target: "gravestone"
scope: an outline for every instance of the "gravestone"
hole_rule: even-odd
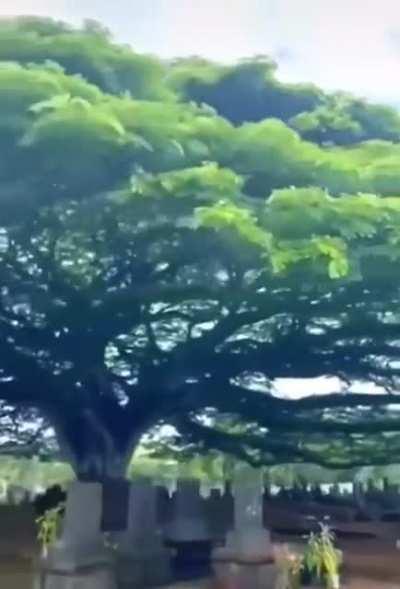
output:
[[[228,533],[225,547],[214,550],[213,555],[214,570],[218,579],[224,582],[231,583],[239,589],[273,589],[277,580],[278,572],[275,562],[270,534],[263,526],[263,478],[262,473],[244,465],[237,468],[235,472],[234,493],[234,529]]]
[[[98,483],[88,483],[74,482],[68,490],[66,508],[61,537],[49,551],[46,557],[40,560],[37,577],[37,588],[44,589],[116,589],[113,561],[111,552],[105,547],[104,540],[101,530],[102,508],[102,486]]]
[[[165,535],[168,540],[174,542],[196,542],[209,541],[211,537],[206,515],[205,504],[200,494],[200,481],[189,479],[178,480],[177,489],[173,497],[171,521],[166,527]]]
[[[116,545],[118,585],[119,589],[139,589],[145,587],[150,587],[163,584],[171,580],[170,557],[170,552],[164,547],[161,532],[157,522],[157,490],[148,479],[141,479],[130,484],[129,501],[128,524],[126,532],[112,535]]]
[[[206,501],[200,496],[200,481],[189,479],[178,480],[177,489],[172,500],[171,511],[171,520],[165,528],[165,537],[167,545],[175,550],[175,556],[173,560],[173,566],[178,575],[191,576],[209,573],[208,567],[210,563],[212,544],[212,536],[207,518]]]

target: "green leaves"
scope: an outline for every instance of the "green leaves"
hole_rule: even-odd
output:
[[[22,145],[33,145],[45,140],[50,142],[61,134],[64,141],[68,141],[68,136],[72,135],[71,139],[83,142],[89,141],[94,143],[93,150],[98,141],[105,140],[118,141],[126,137],[126,131],[120,122],[106,106],[93,104],[79,97],[72,97],[68,95],[58,95],[49,100],[33,105],[30,110],[36,114],[41,115],[33,125],[30,132],[22,141]],[[94,136],[89,139],[89,133]]]
[[[29,110],[35,114],[40,114],[47,111],[54,111],[70,107],[79,107],[83,111],[89,111],[91,106],[90,102],[82,98],[77,97],[73,97],[69,94],[61,94],[52,97],[51,99],[37,103],[31,106]]]
[[[304,267],[304,263],[308,264],[309,270],[314,268],[318,270],[321,264],[331,279],[337,279],[347,277],[349,270],[349,262],[345,244],[339,240],[327,237],[313,238],[309,240],[285,241],[281,242],[275,241],[275,246],[271,252],[270,262],[275,273],[280,274],[288,272],[300,265],[305,273],[308,267]]]
[[[48,61],[56,62],[70,75],[80,75],[106,92],[121,94],[127,91],[132,96],[142,99],[159,99],[168,100],[173,99],[173,94],[164,83],[165,65],[155,58],[136,54],[130,49],[113,43],[98,24],[77,29],[65,24],[52,22],[47,19],[32,21],[17,18],[3,20],[0,24],[0,61],[14,61],[24,64],[35,62],[41,64]]]
[[[163,198],[168,197],[180,199],[213,201],[220,198],[237,199],[240,195],[243,184],[243,180],[232,171],[228,169],[219,168],[215,163],[209,163],[200,167],[190,168],[154,175],[144,175],[142,178],[138,177],[133,177],[133,190],[134,194],[144,197]]]
[[[314,244],[317,250],[323,257],[328,259],[328,272],[331,279],[345,278],[348,273],[349,269],[349,262],[347,256],[347,251],[346,244],[341,240],[325,237],[327,238],[314,238],[312,243]]]
[[[324,524],[320,524],[320,532],[316,534],[312,533],[309,538],[304,555],[304,566],[309,573],[319,581],[324,581],[324,585],[329,589],[339,589],[340,582],[339,579],[340,569],[342,562],[342,556],[340,551],[335,548],[335,536],[328,526]]]
[[[255,245],[261,249],[264,255],[269,261],[274,272],[278,274],[286,272],[300,263],[307,262],[315,263],[321,261],[326,264],[329,276],[333,279],[345,278],[349,271],[349,263],[347,255],[347,246],[343,240],[328,236],[316,237],[312,235],[307,239],[279,241],[273,234],[259,225],[255,216],[249,209],[239,207],[225,201],[221,201],[212,206],[197,209],[196,216],[201,226],[213,228],[218,231],[229,230],[235,233],[250,244]]]
[[[257,225],[257,221],[250,210],[235,205],[225,201],[221,201],[212,206],[200,208],[196,210],[196,217],[200,225],[214,229],[218,231],[229,229],[241,237],[250,244],[259,246],[264,250],[268,251],[272,243],[272,236]]]
[[[65,505],[62,503],[54,508],[48,509],[44,514],[35,521],[38,528],[37,538],[42,548],[42,556],[46,556],[48,549],[54,545],[60,535],[64,515]]]
[[[188,224],[193,227],[198,226],[215,231],[224,239],[240,238],[241,242],[256,247],[257,255],[262,255],[267,266],[276,274],[287,274],[299,268],[320,276],[322,272],[332,280],[360,277],[360,260],[378,255],[390,261],[397,258],[396,250],[400,233],[400,201],[395,198],[384,199],[368,194],[350,195],[334,198],[320,188],[287,189],[274,192],[269,200],[262,206],[241,194],[242,180],[229,170],[219,168],[212,163],[204,166],[154,175],[138,175],[133,178],[132,194],[162,204],[163,215],[167,214],[166,198],[181,202],[187,219],[193,215],[194,222]],[[171,214],[176,215],[177,209],[171,208]],[[203,201],[204,205],[199,208],[198,201]]]

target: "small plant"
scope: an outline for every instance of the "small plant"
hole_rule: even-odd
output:
[[[329,526],[320,523],[320,532],[316,534],[312,533],[309,538],[304,557],[304,569],[310,573],[316,579],[323,582],[328,589],[339,589],[340,585],[340,569],[342,562],[341,552],[335,548],[335,537]]]
[[[301,556],[290,551],[289,546],[284,546],[276,556],[276,562],[279,569],[279,575],[276,589],[300,589],[301,585],[301,575],[303,567],[303,562]]]
[[[48,550],[56,541],[59,535],[61,528],[65,506],[62,502],[58,506],[45,511],[43,516],[39,517],[36,521],[38,528],[38,533],[37,538],[41,545],[43,557],[47,557]]]

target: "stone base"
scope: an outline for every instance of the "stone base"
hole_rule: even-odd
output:
[[[206,541],[180,542],[166,542],[166,545],[173,550],[174,557],[173,558],[174,564],[179,568],[184,568],[188,566],[209,563],[211,559],[212,547],[212,542],[208,540]]]
[[[210,531],[204,521],[200,519],[182,518],[177,518],[170,524],[166,526],[164,536],[169,541],[179,543],[179,542],[204,541],[208,541],[212,540]]]
[[[221,583],[221,586],[232,587],[239,589],[275,589],[279,575],[279,569],[273,562],[265,563],[251,563],[228,561],[213,561],[213,567],[217,582]]]
[[[221,582],[221,586],[233,586],[238,589],[275,589],[279,575],[279,570],[275,562],[274,551],[269,531],[255,527],[239,531],[231,531],[227,537],[226,546],[213,550],[213,567],[217,580]]]
[[[164,552],[137,556],[117,555],[117,571],[118,589],[141,589],[147,587],[153,587],[166,584],[172,582],[172,577],[171,560],[169,551],[162,551]]]
[[[213,555],[213,560],[222,561],[242,562],[247,563],[267,563],[274,560],[274,552],[270,534],[266,529],[253,528],[241,531],[232,531],[228,533],[226,543],[224,547],[214,550]]]
[[[46,569],[38,570],[35,576],[34,589],[117,589],[115,573],[112,567],[100,565],[98,566],[69,572]]]
[[[63,571],[68,573],[72,571],[79,570],[101,566],[107,567],[112,565],[112,553],[105,547],[102,539],[89,545],[85,544],[80,545],[68,543],[61,539],[49,550],[47,555],[42,561],[40,566],[44,569],[52,570]]]

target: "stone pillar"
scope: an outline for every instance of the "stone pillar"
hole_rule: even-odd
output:
[[[160,585],[171,581],[170,552],[164,547],[160,528],[157,522],[157,488],[153,486],[149,480],[143,479],[132,483],[130,489],[128,525],[126,532],[114,534],[113,539],[116,545],[116,551],[118,566],[118,587],[122,589],[126,588],[133,589]]]
[[[258,558],[270,557],[272,553],[272,546],[269,532],[263,527],[263,478],[261,472],[245,466],[238,469],[234,487],[234,530],[229,534],[227,545],[237,552],[239,556],[243,557]]]
[[[247,587],[269,589],[274,587],[277,579],[277,568],[275,564],[272,544],[270,534],[263,526],[263,478],[262,473],[244,465],[236,468],[234,487],[234,529],[228,533],[225,547],[214,550],[213,555],[214,568],[218,579],[225,581],[229,581],[240,589],[246,589]]]
[[[61,537],[49,551],[48,555],[40,561],[37,582],[37,586],[43,589],[73,589],[77,586],[81,589],[115,589],[115,583],[112,554],[106,549],[101,531],[102,503],[102,484],[74,482],[68,490],[66,509]]]
[[[207,521],[204,502],[200,494],[200,483],[196,480],[187,479],[178,481],[177,489],[173,500],[171,521],[166,527],[166,537],[169,541],[176,542],[200,542],[210,540],[211,536]]]

